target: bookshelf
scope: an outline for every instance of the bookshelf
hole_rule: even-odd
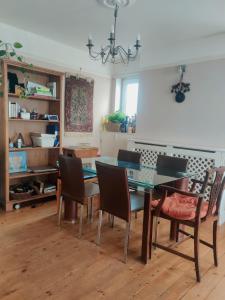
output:
[[[0,110],[1,114],[0,129],[0,198],[1,206],[7,211],[13,210],[14,205],[27,202],[33,202],[40,199],[55,198],[57,192],[52,192],[45,194],[38,194],[32,195],[23,199],[12,199],[10,196],[10,187],[19,184],[35,180],[39,180],[57,185],[57,181],[58,171],[53,171],[34,173],[25,172],[9,173],[9,154],[24,151],[26,152],[27,162],[28,168],[46,166],[56,166],[57,159],[62,150],[62,103],[64,95],[63,87],[64,79],[64,73],[35,66],[30,67],[29,65],[11,60],[0,60],[0,69],[2,76],[2,83],[0,86]],[[45,86],[50,82],[56,82],[56,97],[37,95],[29,96],[24,99],[20,98],[17,94],[8,91],[8,72],[18,75],[17,76],[19,83],[24,83],[28,80]],[[30,136],[30,132],[42,133],[46,133],[46,129],[48,124],[57,124],[59,128],[59,146],[55,147],[33,147]],[[15,118],[9,118],[9,102],[15,102],[28,111],[34,110],[40,114],[58,115],[60,121],[48,120],[36,120]],[[9,140],[19,134],[20,132],[24,138],[25,146],[21,148],[9,148]]]

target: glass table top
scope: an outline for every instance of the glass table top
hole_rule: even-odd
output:
[[[152,189],[158,185],[164,184],[184,178],[193,178],[197,175],[192,173],[177,172],[167,169],[162,169],[160,170],[152,166],[147,166],[142,164],[138,164],[130,163],[122,161],[118,161],[117,158],[111,157],[97,157],[95,158],[86,158],[82,159],[83,169],[84,172],[88,173],[96,174],[96,167],[95,162],[97,161],[111,165],[126,168],[127,171],[128,181],[129,184],[135,187],[141,187],[147,189]]]

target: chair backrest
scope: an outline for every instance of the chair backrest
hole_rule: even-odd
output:
[[[63,155],[66,156],[76,158],[76,156],[75,151],[74,151],[71,149],[63,148]]]
[[[225,182],[224,174],[225,172],[225,167],[221,167],[217,168],[213,168],[209,170],[208,171],[209,176],[209,180],[211,179],[212,181],[213,182],[208,184],[211,186],[210,196],[208,202],[209,200],[209,204],[207,213],[207,217],[212,215],[214,211],[215,205],[216,207],[216,213],[218,214],[220,206],[224,188]]]
[[[170,170],[176,172],[185,172],[187,171],[188,159],[181,158],[177,157],[162,155],[158,155],[157,159],[156,168],[160,170]]]
[[[141,153],[133,151],[123,150],[124,149],[119,149],[117,159],[120,161],[128,162],[138,164],[140,164],[141,160]]]
[[[100,209],[107,212],[128,222],[130,221],[130,198],[128,184],[127,173],[125,168],[110,165],[96,161],[96,167],[99,185],[100,193]]]
[[[59,158],[59,165],[62,183],[62,196],[65,198],[83,203],[85,194],[84,180],[83,177],[82,163],[80,158],[76,158],[60,155]]]
[[[169,170],[171,172],[185,172],[187,171],[188,159],[163,155],[158,155],[157,160],[156,167],[158,172],[164,172]],[[167,183],[168,186],[171,186],[181,190],[187,191],[188,189],[189,178],[185,178],[184,179],[176,180],[177,181]]]

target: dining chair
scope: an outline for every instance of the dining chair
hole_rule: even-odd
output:
[[[130,163],[136,164],[140,164],[141,162],[141,153],[133,151],[126,150],[122,149],[119,149],[117,158],[119,162],[120,161]],[[131,193],[133,191],[134,193],[136,189],[135,186],[130,185],[130,189]],[[136,210],[135,215],[136,220],[137,218],[137,214],[138,212]],[[112,220],[112,225],[113,223],[113,218]]]
[[[119,149],[117,158],[119,162],[120,161],[128,162],[136,164],[140,164],[141,160],[141,153],[133,151],[126,150],[122,149]]]
[[[91,203],[91,212],[92,210],[91,216],[92,216],[90,221],[92,222],[93,214],[93,200],[95,196],[99,195],[99,190],[98,185],[90,182],[85,183],[83,175],[82,162],[80,158],[70,157],[59,155],[59,167],[61,176],[62,188],[60,200],[59,210],[58,217],[58,225],[61,225],[62,208],[63,200],[67,200],[74,201],[78,204],[80,204],[80,210],[79,233],[80,238],[82,234],[83,210],[83,206],[86,204]]]
[[[57,213],[59,212],[59,208],[61,192],[61,179],[60,170],[57,179],[57,190],[56,195],[57,209]],[[84,170],[83,175],[85,182],[92,182],[97,184],[97,177],[90,173],[91,172],[85,172]],[[70,151],[67,149],[63,149],[63,155],[68,157],[77,158],[77,157],[74,151]],[[92,210],[91,212],[89,206],[93,206],[91,205],[93,204],[88,202],[87,209],[87,217],[90,217],[90,220],[93,216],[92,215]]]
[[[60,171],[57,178],[57,191],[56,195],[57,209],[57,213],[59,213],[60,202],[61,190],[61,176]],[[68,153],[67,149],[64,149],[63,147],[63,155],[68,157],[72,157],[75,158],[76,156],[73,150],[71,153],[70,150]]]
[[[144,200],[143,195],[137,192],[133,193],[129,193],[127,173],[126,169],[121,167],[115,166],[110,165],[96,161],[96,167],[99,184],[100,194],[100,202],[99,217],[97,237],[97,244],[100,244],[101,231],[102,221],[102,216],[103,212],[106,212],[113,216],[120,218],[126,222],[126,229],[124,247],[124,261],[126,264],[127,260],[128,244],[129,240],[131,219],[131,213],[140,210],[144,208]]]
[[[168,175],[179,172],[187,172],[188,163],[188,159],[183,158],[164,155],[158,155],[156,165],[158,175],[159,174],[168,174]],[[188,191],[188,185],[189,181],[188,178],[184,178],[169,182],[166,185],[179,189]],[[159,202],[159,200],[162,196],[163,192],[161,187],[160,185],[157,187],[155,187],[153,195],[153,199],[154,199],[152,202],[153,206],[157,206]],[[177,227],[178,226],[175,221],[171,221],[170,230],[170,238],[171,240],[175,238],[176,237]],[[156,243],[158,226],[159,221],[156,217],[154,229],[155,227],[155,241]],[[177,238],[178,240],[178,235]]]
[[[222,195],[225,183],[224,175],[225,167],[221,167],[219,168],[213,168],[207,171],[204,181],[197,180],[193,180],[193,184],[191,188],[191,192],[184,191],[168,186],[162,186],[163,192],[163,196],[158,206],[152,212],[152,217],[160,217],[172,221],[174,221],[178,224],[177,231],[190,238],[194,239],[194,256],[189,256],[178,251],[170,247],[167,247],[158,243],[153,243],[154,246],[184,258],[195,263],[195,268],[197,281],[200,282],[201,278],[200,276],[199,259],[199,243],[201,243],[213,250],[214,260],[215,267],[218,265],[217,246],[217,233],[218,217]],[[199,230],[201,225],[206,222],[212,223],[213,233],[213,240],[212,244],[199,238]],[[193,228],[194,234],[189,233],[183,229],[179,229],[179,224]],[[210,187],[210,195],[208,200],[204,200],[205,193],[207,187]],[[200,193],[194,192],[197,184],[201,185],[201,189]]]

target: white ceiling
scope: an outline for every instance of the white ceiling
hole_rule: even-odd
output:
[[[221,35],[225,30],[225,0],[137,0],[135,4],[127,8],[123,8],[119,11],[118,28],[118,42],[126,46],[134,43],[137,33],[141,34],[144,52],[156,51],[157,48],[171,47],[171,45],[178,45],[180,42],[185,43],[189,41],[194,41],[210,37],[215,34]],[[113,22],[113,10],[100,6],[96,0],[6,0],[0,0],[0,22],[6,23],[16,27],[30,31],[77,48],[87,51],[85,45],[87,41],[88,34],[91,33],[97,46],[105,45],[108,33]]]
[[[126,45],[133,43],[137,33],[141,33],[145,47],[151,47],[152,44],[157,45],[165,45],[185,40],[196,39],[208,36],[225,30],[225,0],[137,0],[133,6],[126,8],[122,8],[119,12],[119,21],[118,28],[120,41]],[[96,0],[12,0],[0,0],[0,21],[50,38],[84,50],[88,34],[91,32],[98,45],[106,42],[107,35],[111,27],[113,15],[113,11],[98,4]]]

